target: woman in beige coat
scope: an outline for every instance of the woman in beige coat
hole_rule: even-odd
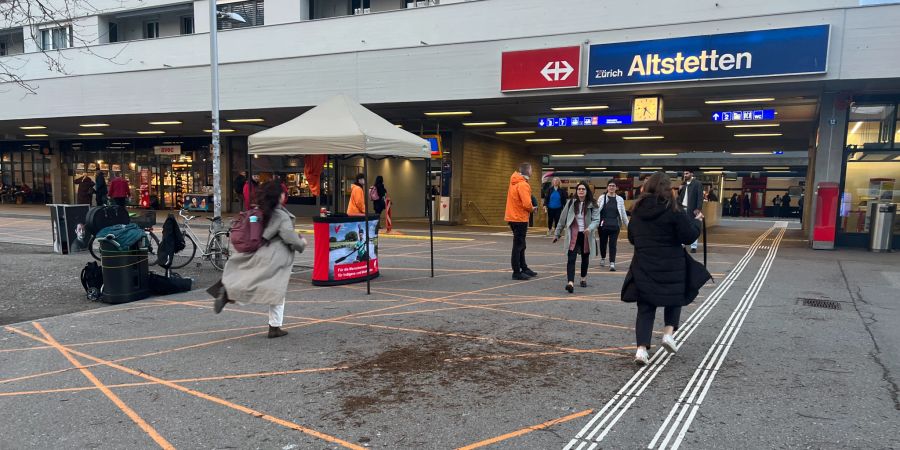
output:
[[[595,203],[590,189],[586,183],[582,182],[577,185],[574,197],[567,202],[563,208],[555,233],[553,243],[557,242],[561,235],[566,232],[565,248],[567,252],[568,261],[567,266],[567,278],[568,282],[565,288],[569,293],[574,293],[575,260],[581,254],[581,287],[587,287],[586,278],[589,266],[589,257],[592,251],[596,251],[597,244],[594,238],[595,233],[600,223],[600,212]]]
[[[284,193],[279,183],[268,182],[258,190],[258,204],[263,213],[263,237],[266,243],[253,253],[233,253],[226,263],[220,283],[225,287],[216,297],[215,312],[219,313],[226,304],[231,302],[269,305],[269,326],[268,337],[273,339],[288,334],[282,328],[285,298],[291,273],[295,252],[303,252],[308,242],[294,230],[294,216],[282,206]]]

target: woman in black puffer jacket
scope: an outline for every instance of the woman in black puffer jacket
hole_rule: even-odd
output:
[[[642,186],[642,192],[633,207],[631,220],[628,226],[628,240],[634,247],[634,256],[622,289],[622,301],[637,302],[636,337],[637,348],[635,362],[642,365],[647,364],[649,359],[648,352],[657,307],[664,307],[665,327],[663,333],[662,346],[672,353],[677,352],[677,346],[673,335],[679,324],[681,307],[691,303],[698,293],[699,289],[710,277],[708,272],[691,259],[683,247],[694,242],[700,236],[702,213],[692,218],[682,210],[673,197],[670,178],[663,172],[657,172],[647,179]]]

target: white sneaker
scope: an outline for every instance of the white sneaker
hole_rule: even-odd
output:
[[[612,272],[614,272],[616,271],[616,267],[614,262],[611,262],[609,265],[610,269],[608,269]]]
[[[605,267],[606,265],[606,260],[605,258],[601,258],[600,263],[600,267]]]
[[[662,336],[662,345],[668,352],[673,353],[677,353],[678,349],[678,345],[675,341],[673,336],[667,334]]]
[[[644,366],[649,363],[649,356],[647,350],[642,347],[639,347],[635,355],[634,361],[637,365]]]

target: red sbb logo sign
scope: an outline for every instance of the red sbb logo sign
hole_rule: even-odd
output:
[[[506,52],[502,53],[501,80],[501,92],[515,91],[567,88],[576,88],[581,86],[581,58],[582,48],[578,46]]]

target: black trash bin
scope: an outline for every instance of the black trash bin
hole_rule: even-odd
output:
[[[111,248],[106,243],[101,243],[101,258],[103,282],[101,301],[111,304],[117,304],[131,302],[144,299],[150,296],[150,291],[148,285],[148,249],[144,248],[135,250],[120,250]]]

